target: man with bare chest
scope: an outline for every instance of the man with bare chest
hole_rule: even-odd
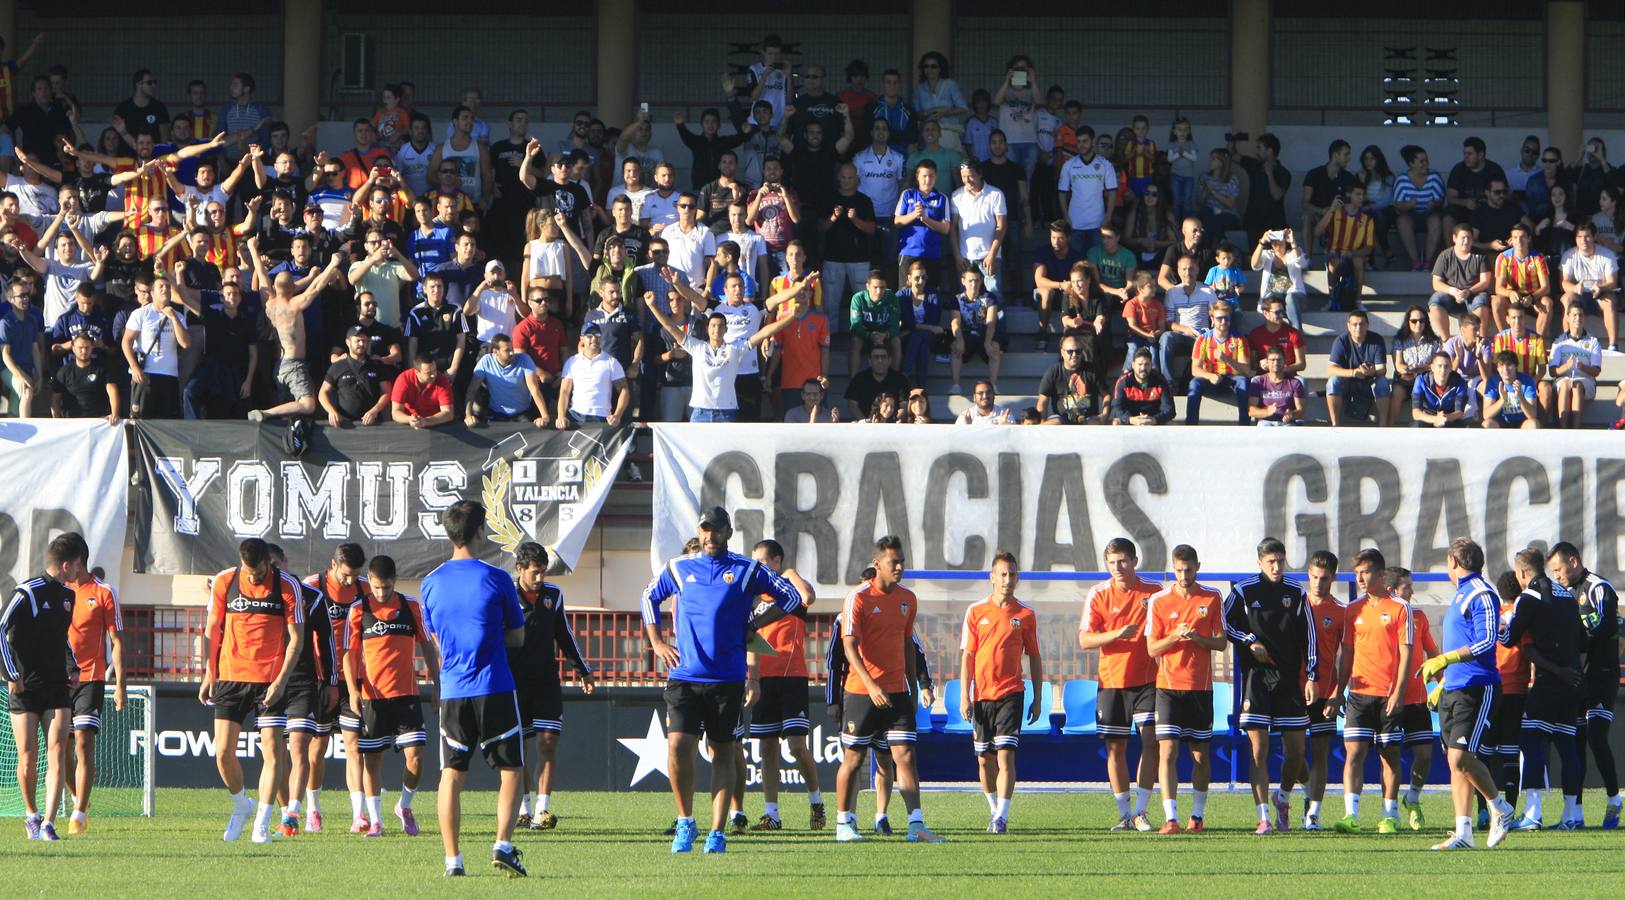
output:
[[[315,395],[305,361],[306,343],[305,313],[339,273],[345,254],[335,252],[321,272],[300,291],[293,275],[287,272],[279,273],[274,280],[267,277],[257,237],[249,240],[248,247],[257,283],[263,291],[270,284],[265,301],[265,316],[276,333],[281,357],[276,370],[276,381],[282,394],[289,398],[272,408],[251,410],[246,417],[257,422],[272,417],[313,415],[316,408]]]

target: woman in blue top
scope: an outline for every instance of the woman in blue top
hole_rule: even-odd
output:
[[[937,51],[928,51],[919,60],[919,79],[913,95],[913,105],[917,115],[923,121],[937,121],[942,130],[941,146],[958,149],[962,144],[964,127],[962,117],[969,112],[968,105],[957,83],[950,77],[951,71],[945,56]]]
[[[1399,152],[1408,169],[1394,181],[1391,206],[1396,211],[1399,234],[1403,245],[1412,262],[1412,271],[1420,271],[1430,268],[1440,249],[1442,241],[1442,207],[1445,194],[1445,182],[1437,172],[1430,169],[1426,151],[1417,145],[1405,145]],[[1423,230],[1425,241],[1419,254],[1416,238],[1417,229]]]

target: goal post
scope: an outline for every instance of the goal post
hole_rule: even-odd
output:
[[[155,768],[156,698],[152,686],[127,686],[125,709],[116,710],[110,688],[103,707],[95,750],[96,764],[95,788],[91,798],[91,813],[95,816],[153,816],[155,812]],[[23,816],[26,810],[16,776],[18,746],[10,715],[0,718],[0,816]],[[40,751],[36,775],[37,795],[44,790],[46,736],[42,730],[36,739]],[[0,706],[9,700],[4,684],[0,681]],[[71,792],[72,776],[69,772],[63,803],[68,803],[67,794]],[[58,817],[66,821],[68,809],[62,807]],[[70,757],[74,751],[70,734]]]

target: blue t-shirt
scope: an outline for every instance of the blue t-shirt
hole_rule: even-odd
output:
[[[524,626],[524,616],[512,576],[500,569],[477,559],[452,559],[434,569],[421,583],[422,604],[427,627],[438,640],[441,656],[441,680],[440,699],[447,700],[496,694],[515,690],[515,683],[506,656],[505,631]]]
[[[38,339],[44,331],[41,313],[37,308],[32,307],[20,317],[15,306],[6,302],[0,310],[0,344],[10,346],[13,362],[26,374],[33,376],[37,374],[34,370],[35,359],[33,350]]]
[[[758,295],[758,284],[750,274],[741,271],[737,273],[741,278],[744,297],[748,300],[756,300]],[[711,282],[710,293],[718,302],[725,301],[725,285],[730,273],[722,272]],[[658,331],[658,322],[654,322]],[[649,320],[654,321],[651,315]]]
[[[1496,661],[1496,651],[1500,603],[1494,588],[1478,573],[1460,581],[1450,606],[1443,615],[1443,638],[1440,650],[1447,652],[1465,647],[1473,654],[1471,659],[1448,666],[1444,671],[1443,686],[1445,690],[1457,690],[1472,686],[1500,684],[1501,680]]]
[[[453,237],[451,229],[446,225],[433,225],[427,235],[419,228],[412,228],[406,238],[407,252],[420,269],[449,261],[452,257]]]
[[[1519,372],[1516,376],[1516,386],[1509,391],[1497,417],[1502,421],[1508,423],[1522,424],[1526,417],[1518,400],[1519,394],[1531,403],[1537,403],[1537,388],[1533,379],[1525,374]],[[1499,374],[1493,374],[1487,380],[1484,387],[1485,400],[1494,400],[1500,398],[1506,386]]]
[[[488,353],[481,357],[475,368],[475,374],[482,377],[489,390],[491,411],[504,416],[513,416],[525,410],[532,402],[526,380],[527,375],[536,373],[536,366],[527,353],[515,353],[507,366],[499,365],[495,355]]]
[[[924,259],[941,259],[943,236],[927,227],[921,219],[898,227],[899,255],[917,257]],[[905,214],[912,211],[914,204],[919,203],[924,207],[926,220],[948,221],[948,198],[940,192],[934,191],[927,196],[915,188],[910,188],[902,193],[897,208]]]
[[[1362,365],[1384,365],[1387,356],[1385,343],[1381,337],[1368,331],[1365,340],[1356,347],[1351,336],[1346,332],[1338,336],[1334,341],[1329,354],[1329,362],[1339,367],[1352,369]]]
[[[672,559],[650,583],[642,596],[643,623],[659,625],[661,604],[668,599],[674,600],[674,630],[680,663],[668,673],[671,681],[710,683],[744,682],[747,673],[746,643],[757,598],[767,595],[788,614],[798,610],[803,602],[799,591],[786,579],[753,560],[730,551],[719,558],[700,552]]]
[[[1218,299],[1234,304],[1238,301],[1246,283],[1246,273],[1238,267],[1225,268],[1215,265],[1206,274],[1205,283],[1213,292]]]

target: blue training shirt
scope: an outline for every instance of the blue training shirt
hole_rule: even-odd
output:
[[[441,658],[440,700],[483,696],[512,691],[516,688],[506,655],[505,631],[524,626],[524,615],[513,578],[501,569],[476,559],[453,559],[439,566],[421,581],[421,594],[426,626],[439,642]]]
[[[1446,691],[1475,686],[1500,684],[1501,680],[1496,661],[1496,647],[1499,619],[1499,599],[1494,589],[1481,574],[1475,573],[1460,582],[1449,608],[1443,616],[1443,634],[1442,649],[1446,652],[1465,647],[1473,654],[1472,659],[1451,665],[1444,670],[1443,686]]]
[[[747,673],[746,648],[750,620],[758,598],[768,594],[785,613],[794,613],[803,602],[799,591],[786,579],[756,561],[730,551],[718,559],[702,552],[673,558],[649,584],[642,597],[643,623],[659,625],[661,603],[674,598],[674,630],[680,663],[668,673],[671,680],[704,683],[744,682]]]

